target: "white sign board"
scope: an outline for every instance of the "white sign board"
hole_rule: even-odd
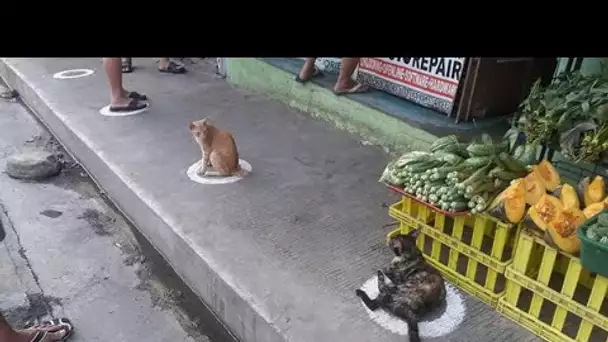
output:
[[[466,58],[462,57],[390,57],[386,58],[375,57],[371,58],[362,58],[359,66],[358,81],[421,105],[429,107],[447,114],[451,112],[459,84],[462,76]]]

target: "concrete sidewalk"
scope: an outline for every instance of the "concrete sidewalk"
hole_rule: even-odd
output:
[[[144,114],[126,117],[103,117],[98,110],[108,104],[108,88],[99,59],[4,59],[0,66],[0,74],[35,111],[57,137],[194,290],[242,341],[279,342],[404,341],[405,337],[392,333],[371,320],[354,293],[380,267],[390,261],[390,254],[383,244],[388,228],[380,228],[389,221],[386,205],[398,200],[376,181],[387,161],[382,149],[362,145],[348,135],[272,100],[235,88],[214,76],[214,67],[204,60],[185,75],[160,74],[151,59],[136,59],[137,71],[125,76],[127,89],[145,93],[151,98],[151,108]],[[185,171],[201,155],[188,132],[188,122],[205,117],[234,133],[242,158],[253,165],[253,173],[239,182],[225,185],[200,185],[189,180]],[[536,339],[483,304],[465,294],[466,316],[462,324],[449,334],[425,341],[519,341]],[[93,75],[77,79],[57,80],[51,76],[58,71],[83,68],[95,70]]]

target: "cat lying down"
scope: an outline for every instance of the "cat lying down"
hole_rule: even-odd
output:
[[[245,172],[239,167],[239,157],[235,140],[230,132],[219,129],[209,122],[208,118],[191,122],[189,126],[189,130],[200,147],[202,155],[200,168],[197,172],[198,176],[205,177],[218,176],[222,177],[237,176],[243,176]],[[210,167],[215,171],[211,172]]]
[[[416,239],[419,234],[419,230],[414,230],[408,234],[400,234],[392,237],[388,244],[395,256],[389,266],[377,271],[379,294],[375,299],[371,299],[363,290],[357,289],[356,294],[370,310],[384,309],[407,322],[409,331],[410,342],[420,342],[418,323],[423,316],[431,312],[442,304],[446,296],[446,291],[444,281],[440,273],[425,261],[421,251],[416,247]]]

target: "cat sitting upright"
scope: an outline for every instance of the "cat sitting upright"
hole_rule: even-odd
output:
[[[201,166],[197,172],[198,176],[205,176],[208,171],[210,166],[218,173],[218,175],[223,177],[236,175],[242,172],[239,163],[239,157],[235,140],[230,132],[219,129],[209,122],[208,117],[201,120],[190,122],[189,129],[194,138],[201,148],[202,156]]]
[[[371,311],[382,308],[407,322],[409,330],[410,342],[420,342],[418,327],[419,321],[423,316],[439,306],[445,300],[446,294],[444,281],[440,273],[426,262],[421,252],[416,245],[416,239],[419,234],[419,230],[414,230],[407,235],[400,234],[391,238],[388,245],[396,255],[389,266],[377,271],[379,295],[373,300],[361,289],[356,289],[356,294]],[[386,282],[385,275],[390,282]]]

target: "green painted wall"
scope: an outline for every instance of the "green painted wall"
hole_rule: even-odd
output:
[[[344,97],[337,97],[328,89],[310,83],[302,85],[293,81],[293,75],[259,60],[251,58],[227,58],[227,77],[230,82],[255,91],[284,102],[293,107],[329,122],[338,128],[359,136],[362,143],[380,145],[388,152],[398,153],[413,149],[426,150],[437,137],[423,130],[411,126],[403,121]]]

